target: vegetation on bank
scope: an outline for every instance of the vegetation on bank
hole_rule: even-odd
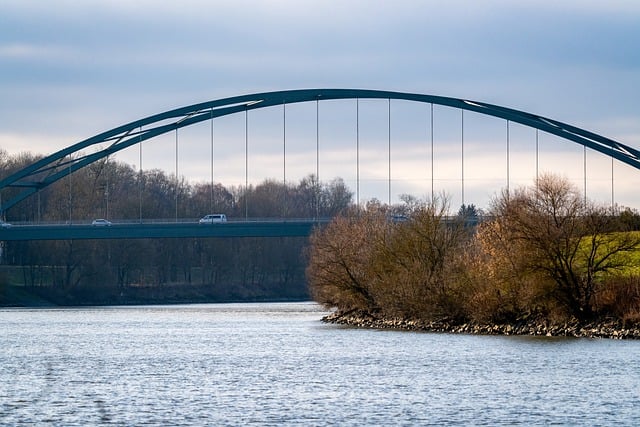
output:
[[[465,206],[455,218],[448,217],[449,208],[446,198],[405,205],[405,216],[399,217],[386,206],[371,203],[362,209],[352,209],[312,236],[307,276],[313,298],[327,307],[336,308],[338,313],[361,313],[380,319],[402,319],[423,324],[433,322],[451,325],[476,324],[520,324],[531,319],[548,324],[586,323],[606,319],[626,324],[637,324],[640,320],[640,274],[637,269],[640,244],[640,233],[631,231],[637,229],[638,215],[628,210],[619,212],[589,202],[567,180],[551,175],[544,175],[531,187],[503,193],[495,198],[489,210],[475,226],[474,209]]]

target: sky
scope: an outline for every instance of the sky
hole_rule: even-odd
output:
[[[640,1],[560,0],[416,1],[409,0],[247,1],[60,1],[0,0],[0,147],[11,155],[26,151],[46,155],[116,126],[174,108],[242,94],[301,88],[364,88],[439,95],[481,101],[522,110],[581,127],[640,149]],[[290,105],[286,112],[286,156],[283,152],[283,111],[255,111],[249,118],[250,180],[255,183],[267,178],[294,180],[317,171],[323,181],[339,176],[355,191],[356,176],[360,177],[359,199],[389,199],[387,179],[391,170],[393,203],[404,193],[427,198],[433,187],[448,194],[454,206],[466,201],[484,208],[501,188],[532,184],[538,170],[566,176],[595,200],[640,208],[640,195],[635,192],[640,172],[593,152],[584,153],[581,146],[540,133],[539,151],[535,151],[535,131],[509,124],[509,155],[505,155],[506,122],[467,114],[461,132],[461,112],[435,107],[433,165],[430,161],[430,125],[426,106],[406,102],[358,101],[359,172],[355,168],[356,101],[320,103],[317,137],[315,104]],[[143,169],[159,168],[197,182],[213,179],[227,185],[242,185],[245,180],[244,160],[245,116],[218,118],[214,124],[214,173],[211,168],[209,123],[179,132],[179,156],[175,160],[175,135],[168,135],[143,145]],[[140,168],[139,147],[118,154],[115,158]],[[386,146],[389,133],[393,140],[391,167]],[[321,154],[315,154],[316,136],[322,145]]]

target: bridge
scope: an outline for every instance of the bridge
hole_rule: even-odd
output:
[[[314,103],[316,116],[315,177],[319,180],[320,166],[319,107],[321,103],[338,100],[354,100],[356,113],[356,164],[355,191],[356,203],[361,203],[360,116],[359,108],[361,100],[382,100],[388,103],[388,144],[380,155],[382,163],[386,163],[387,201],[391,205],[392,191],[392,172],[391,101],[405,101],[426,105],[430,110],[430,135],[424,139],[431,144],[431,198],[435,193],[433,170],[433,105],[460,110],[460,166],[461,201],[465,204],[465,111],[502,120],[506,123],[506,188],[510,186],[509,127],[512,122],[535,130],[537,159],[538,130],[584,147],[585,197],[586,193],[586,149],[591,150],[612,158],[612,205],[613,201],[613,159],[640,170],[640,151],[614,140],[560,121],[519,110],[472,100],[424,94],[360,89],[302,89],[250,94],[209,101],[179,108],[157,114],[125,124],[78,142],[47,156],[0,180],[0,217],[10,217],[11,209],[55,183],[82,169],[128,148],[171,132],[175,132],[176,177],[178,177],[178,130],[210,120],[213,147],[213,121],[224,116],[244,113],[244,188],[249,188],[249,148],[248,115],[253,110],[282,107],[283,135],[283,182],[287,182],[286,169],[286,107],[291,104]],[[176,216],[174,221],[161,224],[144,222],[140,212],[140,221],[106,227],[97,227],[78,223],[69,213],[69,221],[77,225],[52,225],[38,224],[18,225],[0,228],[0,241],[21,240],[73,239],[107,239],[173,237],[224,237],[291,236],[307,235],[318,222],[315,218],[297,221],[249,221],[248,213],[242,221],[206,227],[193,223],[182,223],[178,217],[178,195],[176,194]],[[92,153],[84,153],[88,149],[94,149]]]
[[[5,241],[46,240],[114,239],[180,238],[243,237],[302,237],[310,235],[313,229],[326,223],[328,219],[314,220],[267,220],[237,221],[215,224],[199,224],[197,220],[189,222],[182,221],[177,223],[168,220],[160,222],[126,223],[113,223],[107,226],[97,226],[89,223],[81,224],[11,225],[0,230],[0,239]]]

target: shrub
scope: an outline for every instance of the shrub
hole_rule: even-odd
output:
[[[595,304],[600,315],[605,316],[610,316],[621,320],[625,323],[634,324],[640,323],[640,275],[636,274],[628,275],[624,274],[616,274],[610,276],[605,280],[601,290],[597,295]]]

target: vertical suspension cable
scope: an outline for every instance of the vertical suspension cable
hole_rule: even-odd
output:
[[[143,159],[142,144],[142,136],[141,125],[139,128],[139,143],[138,141],[139,149],[139,205],[139,222],[142,223],[142,184],[143,174],[142,163]]]
[[[213,112],[213,108],[211,108],[210,113],[210,152],[211,156],[210,161],[210,175],[211,173],[210,180],[211,180],[210,185],[210,206],[209,211],[213,213],[214,197],[214,127]]]
[[[506,122],[506,165],[507,193],[507,197],[509,197],[510,191],[510,122],[508,119]]]
[[[71,224],[72,220],[71,221],[72,215],[72,194],[71,173],[71,154],[69,157],[68,175],[68,180],[69,200],[68,214],[69,216],[69,224]]]
[[[391,207],[391,109],[390,104],[391,100],[388,97],[388,203]]]
[[[249,196],[248,181],[248,165],[249,167],[248,160],[248,110],[245,106],[245,219],[249,218],[248,217],[248,200]]]
[[[615,157],[611,156],[611,198],[612,212],[615,208],[614,197],[614,158]]]
[[[106,205],[105,208],[105,218],[108,219],[109,217],[109,155],[108,157],[107,155],[105,164],[106,166],[106,172],[105,170],[106,175],[105,196]]]
[[[535,157],[536,175],[536,188],[538,183],[539,175],[539,139],[538,135],[539,131],[536,127],[536,138],[535,143],[536,153]]]
[[[583,146],[583,171],[584,199],[584,205],[586,208],[587,202],[587,157],[586,146]]]
[[[319,100],[320,99],[316,98],[316,177],[318,185],[319,185],[320,180],[319,171]]]
[[[320,186],[319,163],[319,100],[320,99],[316,98],[316,180],[317,180],[315,192],[316,212],[316,218],[319,218],[319,214],[320,206],[319,207],[320,199]]]
[[[359,164],[360,160],[359,151],[359,98],[356,98],[356,198],[357,206],[360,207],[360,173]]]
[[[286,104],[284,99],[283,102],[283,184],[286,188],[287,179],[286,181]]]
[[[430,107],[431,137],[431,202],[433,202],[434,196],[434,132],[433,109],[433,103],[430,103]]]
[[[179,184],[178,173],[178,129],[176,126],[175,133],[175,222],[179,221],[178,220],[178,188]]]
[[[461,180],[462,194],[461,192],[462,200],[462,205],[466,204],[465,203],[465,195],[464,190],[465,192],[464,167],[464,109],[461,109]]]
[[[287,195],[288,191],[287,192],[286,169],[286,103],[284,99],[283,100],[283,160],[283,199],[282,201],[283,217],[285,217],[287,212],[287,205],[288,199]]]

